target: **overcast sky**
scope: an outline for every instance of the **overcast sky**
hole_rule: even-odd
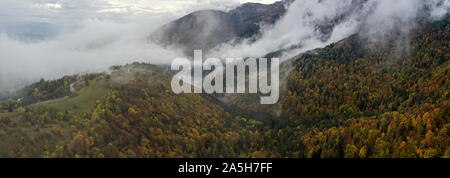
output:
[[[272,3],[278,0],[0,0],[0,22],[46,22],[54,24],[66,24],[71,23],[88,18],[103,19],[119,21],[142,20],[148,20],[155,23],[169,20],[183,16],[192,11],[203,9],[214,9],[227,10],[241,3],[249,2]]]

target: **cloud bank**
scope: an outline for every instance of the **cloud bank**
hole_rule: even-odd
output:
[[[165,64],[182,55],[178,53],[176,49],[165,49],[153,44],[148,44],[146,39],[151,31],[165,23],[197,10],[206,9],[228,10],[246,1],[231,0],[87,0],[1,0],[0,4],[0,93],[17,89],[43,78],[47,79],[55,79],[65,75],[104,70],[112,65],[129,63],[137,61],[158,64]],[[272,0],[261,0],[270,4]]]
[[[4,34],[0,35],[0,52],[1,56],[0,75],[1,90],[11,90],[42,78],[49,79],[53,79],[65,75],[88,71],[97,71],[106,69],[109,65],[124,64],[135,61],[142,61],[157,64],[166,63],[175,57],[179,56],[176,52],[161,48],[152,44],[147,44],[145,39],[139,38],[146,35],[147,31],[139,31],[139,27],[132,24],[126,25],[96,20],[85,20],[82,29],[74,31],[69,34],[64,34],[54,38],[54,39],[37,42],[29,43],[13,39]]]
[[[421,0],[356,0],[296,0],[289,8],[287,14],[277,23],[272,27],[268,27],[264,30],[261,38],[255,42],[251,41],[245,41],[239,45],[227,44],[218,47],[210,56],[235,57],[240,57],[244,56],[253,57],[260,57],[272,52],[282,49],[294,49],[284,54],[283,58],[286,59],[305,51],[325,46],[332,43],[339,41],[357,32],[363,31],[368,38],[375,41],[394,29],[401,29],[406,32],[411,28],[417,18],[428,16],[433,20],[440,19],[449,12],[450,6],[450,1],[446,0],[429,0],[425,1]],[[331,30],[324,35],[325,30]]]

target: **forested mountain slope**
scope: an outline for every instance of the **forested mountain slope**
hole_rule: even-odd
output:
[[[419,24],[420,30],[414,32],[410,42],[399,44],[400,39],[394,34],[390,40],[381,44],[369,42],[363,35],[359,34],[341,42],[303,55],[297,59],[295,69],[289,78],[288,92],[283,102],[285,115],[296,128],[288,129],[287,133],[297,133],[296,136],[289,136],[299,141],[287,141],[292,143],[299,142],[304,146],[303,150],[297,153],[301,156],[319,157],[435,157],[450,156],[450,132],[449,59],[450,55],[449,42],[449,18],[430,24]],[[299,132],[294,130],[306,130],[306,132]]]
[[[171,90],[170,85],[171,75],[159,67],[145,64],[134,64],[121,67],[117,65],[113,67],[114,72],[110,75],[101,75],[89,79],[85,87],[103,83],[104,96],[94,100],[94,106],[86,112],[76,113],[74,108],[78,106],[59,101],[54,104],[33,107],[25,109],[21,108],[15,113],[0,115],[0,157],[238,157],[262,148],[254,143],[262,141],[258,128],[262,123],[233,116],[226,111],[213,99],[208,96],[192,94],[175,95]],[[64,107],[51,107],[55,105],[64,105]],[[82,95],[74,97],[73,102]]]
[[[202,49],[206,51],[226,42],[254,37],[254,36],[259,34],[261,25],[267,24],[272,25],[286,13],[286,6],[293,1],[291,0],[285,0],[270,4],[246,3],[228,12],[213,10],[204,10],[194,12],[167,24],[158,29],[150,35],[149,40],[158,44],[165,46],[174,46],[183,49],[190,54],[193,49]]]
[[[0,113],[0,157],[325,157],[450,157],[449,72],[449,18],[433,23],[419,23],[408,41],[403,41],[394,34],[384,43],[370,41],[362,34],[357,34],[340,42],[302,54],[284,64],[281,70],[288,74],[282,85],[284,90],[279,105],[263,106],[253,103],[251,96],[225,101],[212,95],[188,94],[175,95],[170,88],[171,74],[157,66],[136,63],[124,66],[113,66],[110,74],[92,74],[70,78],[76,85],[76,91],[66,100],[26,108],[20,107],[9,113]],[[60,81],[44,81],[33,86],[48,89],[43,97],[50,98],[52,92],[59,96],[61,91],[67,91],[67,83]],[[53,90],[54,86],[60,86],[61,90]],[[29,88],[24,91],[35,91]]]

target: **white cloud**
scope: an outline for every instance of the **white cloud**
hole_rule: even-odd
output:
[[[240,3],[245,3],[250,2],[257,3],[266,4],[270,4],[275,2],[279,0],[240,0]]]
[[[168,63],[173,59],[182,55],[172,50],[165,49],[153,44],[147,44],[145,37],[148,32],[143,29],[137,24],[120,24],[112,21],[86,20],[82,22],[81,28],[70,33],[64,33],[53,39],[32,43],[23,42],[11,38],[4,34],[0,34],[0,91],[15,89],[31,82],[39,80],[40,78],[53,79],[66,75],[90,71],[102,71],[113,65],[121,65],[137,61],[158,64],[164,64]]]
[[[72,21],[73,19],[80,20],[87,18],[96,18],[114,20],[120,20],[125,19],[129,20],[140,19],[153,18],[162,14],[168,19],[174,19],[196,10],[207,9],[211,9],[226,10],[236,6],[242,3],[248,2],[271,3],[277,0],[0,0],[0,21],[5,20],[15,20],[46,21],[50,21],[54,23],[62,22],[66,20]]]
[[[419,15],[423,15],[421,10],[425,5],[430,7],[429,11],[434,18],[438,18],[448,13],[450,8],[450,4],[448,0],[398,0],[394,1],[388,0],[369,0],[365,1],[345,0],[296,0],[289,8],[287,14],[274,26],[265,29],[261,38],[255,42],[251,42],[245,41],[241,44],[235,45],[226,44],[216,49],[211,56],[232,57],[260,57],[280,49],[288,49],[293,46],[300,46],[302,47],[283,57],[288,58],[308,50],[325,46],[343,39],[353,34],[362,28],[367,31],[367,35],[372,39],[381,39],[381,37],[394,28],[399,28],[406,32],[414,24],[413,22]],[[333,30],[329,39],[324,42],[321,35],[316,28],[322,24],[330,23],[336,17],[345,17],[342,21],[337,24]],[[358,8],[357,4],[364,4]]]
[[[146,38],[153,29],[169,21],[196,10],[205,9],[213,9],[226,10],[239,4],[240,0],[0,0],[0,92],[17,88],[41,78],[52,79],[69,74],[92,70],[102,70],[112,65],[138,61],[143,61],[158,64],[170,62],[173,58],[182,56],[175,51],[164,49],[152,44],[147,44]],[[29,28],[37,28],[42,21],[53,26],[42,25],[47,28],[53,27],[58,29],[58,34],[37,42],[27,42],[19,40],[10,34],[5,33],[4,28],[8,29],[20,23],[20,28],[13,28],[13,30],[24,30],[24,33],[14,33],[21,35],[30,33],[35,36],[36,31],[46,32],[41,29],[27,29]]]
[[[52,9],[57,9],[61,8],[61,4],[53,3],[46,3],[44,4],[34,4],[34,7],[37,8]]]

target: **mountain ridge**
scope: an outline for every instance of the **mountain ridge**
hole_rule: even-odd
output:
[[[235,40],[248,39],[257,36],[260,32],[260,24],[273,24],[285,14],[287,9],[285,8],[294,0],[283,0],[272,4],[246,3],[228,12],[216,10],[203,10],[194,12],[164,25],[155,31],[148,37],[148,41],[156,43],[165,46],[174,46],[182,49],[186,52],[190,52],[194,49],[202,49],[206,51],[215,47],[220,44]]]

